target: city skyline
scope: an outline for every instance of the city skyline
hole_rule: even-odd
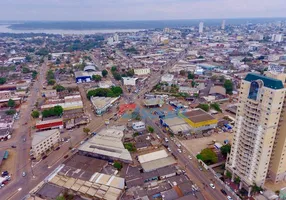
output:
[[[105,21],[136,20],[160,20],[197,19],[242,18],[265,18],[286,17],[284,10],[286,9],[286,5],[283,0],[265,1],[252,0],[250,1],[244,0],[240,1],[232,0],[219,0],[211,1],[207,0],[203,1],[189,1],[181,0],[177,1],[171,0],[164,1],[160,0],[153,1],[149,0],[145,1],[139,0],[135,1],[125,0],[118,3],[112,0],[106,1],[96,1],[86,0],[83,2],[62,0],[64,1],[53,0],[49,1],[45,0],[41,1],[30,0],[22,1],[16,0],[12,2],[0,2],[0,8],[6,8],[1,11],[0,16],[1,20],[44,20],[59,21],[64,20],[78,21],[82,20],[87,21]]]

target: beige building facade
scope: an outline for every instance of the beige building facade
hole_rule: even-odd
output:
[[[237,110],[233,141],[232,142],[232,148],[227,160],[226,169],[232,173],[232,182],[236,176],[241,179],[240,187],[245,186],[249,188],[249,193],[250,195],[252,185],[263,186],[266,179],[270,176],[273,181],[280,180],[286,180],[286,168],[285,161],[283,161],[284,155],[283,151],[286,149],[285,134],[280,134],[283,127],[282,123],[284,112],[284,107],[285,91],[284,84],[281,80],[253,73],[249,73],[242,82],[239,95],[239,104]]]
[[[58,129],[53,129],[51,130],[36,132],[33,134],[32,145],[32,149],[31,151],[34,158],[39,159],[43,156],[47,154],[46,153],[58,146],[60,141],[61,141],[60,133]]]

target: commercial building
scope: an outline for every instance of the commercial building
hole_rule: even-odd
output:
[[[228,157],[226,165],[227,170],[231,171],[233,175],[232,180],[236,177],[239,177],[241,181],[240,188],[244,186],[248,187],[250,194],[253,183],[262,187],[268,175],[274,182],[286,180],[286,161],[285,157],[286,145],[286,124],[284,120],[286,118],[285,107],[285,89],[282,81],[281,80],[253,73],[249,73],[242,82],[240,89],[239,102],[236,115],[236,123],[234,131],[235,131],[231,152]]]
[[[80,154],[84,155],[103,159],[108,160],[119,160],[123,162],[130,163],[132,163],[132,158],[129,152],[124,146],[122,142],[122,139],[124,135],[123,131],[126,127],[120,127],[116,126],[118,127],[112,127],[104,129],[103,129],[94,136],[84,143],[78,148]]]
[[[167,166],[176,164],[176,162],[174,158],[173,157],[168,155],[168,153],[164,150],[161,150],[157,151],[145,154],[138,156],[138,160],[142,167],[144,171],[144,172],[148,172],[162,168]]]
[[[136,131],[144,131],[146,128],[146,126],[144,122],[142,121],[138,121],[140,122],[135,122],[132,124],[132,128]]]
[[[42,92],[42,96],[46,98],[55,98],[59,95],[57,95],[57,91],[55,90],[45,90]]]
[[[77,71],[73,74],[75,74],[76,82],[76,83],[89,82],[92,80],[92,76],[95,75],[100,75],[100,76],[102,75],[101,72],[96,72],[91,70],[90,72],[90,68],[92,67],[87,68],[88,71]]]
[[[31,150],[32,153],[35,158],[38,159],[42,156],[46,154],[47,152],[51,150],[58,145],[61,140],[60,133],[58,129],[54,129],[52,130],[37,132],[36,131],[33,135]]]
[[[174,75],[172,74],[166,74],[161,77],[161,82],[165,82],[169,84],[170,85],[172,85],[174,82]]]
[[[36,129],[40,130],[55,129],[57,128],[62,129],[63,127],[63,119],[61,118],[57,118],[59,119],[54,119],[41,121],[37,121],[36,124]]]
[[[137,68],[139,69],[134,69],[134,74],[139,76],[143,75],[147,75],[150,74],[150,68]]]
[[[281,34],[273,34],[271,40],[274,42],[282,42],[283,40],[283,35]]]
[[[81,101],[76,101],[74,102],[58,103],[50,104],[42,105],[41,108],[43,110],[52,108],[56,106],[57,106],[57,105],[62,107],[64,111],[71,110],[82,109],[83,107],[83,102]]]
[[[123,83],[123,85],[128,86],[135,86],[138,79],[139,78],[126,77],[122,77]]]
[[[164,102],[161,98],[153,98],[149,99],[145,99],[143,102],[146,107],[155,107],[159,106],[157,107],[163,107],[161,106],[165,103]]]
[[[216,119],[211,115],[199,108],[195,109],[193,109],[193,110],[180,113],[177,114],[188,123],[191,127],[193,132],[200,131],[202,131],[215,128],[217,126],[218,120]]]
[[[108,111],[108,109],[112,107],[115,101],[119,99],[119,97],[112,98],[110,97],[91,97],[91,99],[90,99],[93,106],[94,106],[95,112],[97,115],[101,115],[107,111]]]
[[[225,30],[225,22],[227,21],[223,20],[221,25],[221,29],[224,30]]]
[[[192,127],[190,127],[186,121],[181,118],[177,117],[173,117],[175,118],[160,119],[160,123],[164,126],[166,127],[175,134],[186,134],[191,132],[192,131]]]

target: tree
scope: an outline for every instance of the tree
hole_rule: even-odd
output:
[[[39,118],[40,114],[39,111],[35,110],[33,112],[32,110],[31,116],[34,118]]]
[[[92,79],[96,81],[101,81],[101,76],[99,75],[92,75]]]
[[[233,84],[231,80],[225,80],[224,85],[225,90],[226,88],[226,93],[228,94],[232,94],[233,86]]]
[[[115,161],[113,165],[119,172],[122,168],[123,167],[121,163],[116,161]]]
[[[90,129],[85,127],[84,126],[83,131],[84,133],[88,134],[90,131]]]
[[[231,149],[231,145],[229,144],[225,144],[227,145],[223,145],[220,149],[221,153],[225,158],[229,152],[230,154]]]
[[[237,184],[239,184],[241,180],[240,179],[239,177],[235,177],[234,182]]]
[[[117,67],[116,66],[112,66],[111,71],[113,72],[117,71]]]
[[[212,81],[216,81],[218,77],[216,75],[212,75],[211,78]]]
[[[102,76],[105,77],[108,75],[108,71],[104,69],[103,71],[102,69]]]
[[[152,133],[154,132],[154,128],[150,126],[148,126],[148,130],[151,134]]]
[[[0,84],[2,85],[6,83],[6,78],[4,77],[0,77]]]
[[[130,143],[124,143],[124,145],[125,149],[126,149],[130,152],[135,152],[136,150],[136,146],[135,148],[134,144]]]
[[[67,199],[63,196],[59,196],[55,199],[58,200],[65,200]]]
[[[219,112],[223,112],[222,111],[219,104],[217,103],[212,103],[211,105],[210,103],[210,107],[215,110]]]
[[[134,75],[134,69],[130,69],[126,72],[126,76],[133,77]]]
[[[196,107],[198,108],[202,108],[201,109],[207,112],[209,111],[209,105],[207,104],[200,104]]]
[[[26,61],[29,62],[32,60],[32,57],[29,55],[28,54],[25,58]]]
[[[222,74],[219,78],[219,80],[222,84],[225,80],[225,78]]]
[[[119,73],[115,72],[114,71],[113,76],[114,78],[119,81],[120,79],[121,81],[122,77]]]
[[[180,73],[181,76],[185,76],[186,75],[186,71],[185,70],[181,70]]]
[[[213,150],[209,148],[205,148],[205,150],[204,148],[198,156],[197,154],[197,157],[207,164],[212,164],[217,163],[218,159],[218,158],[216,154]]]
[[[35,79],[36,79],[38,72],[34,70],[33,72],[32,70],[32,78]]]
[[[15,106],[15,101],[11,99],[9,99],[7,105],[9,106],[7,107],[14,108]]]
[[[57,85],[53,87],[54,90],[55,88],[57,92],[60,92],[65,90],[66,88],[61,85]]]
[[[195,78],[194,74],[190,72],[188,75],[188,79],[194,79]]]
[[[53,85],[57,82],[53,79],[49,79],[51,80],[48,80],[48,85]]]
[[[192,87],[195,87],[196,83],[193,79],[191,83]]]
[[[15,111],[17,110],[11,109],[4,112],[8,115],[13,115],[17,112]]]
[[[23,67],[22,69],[22,73],[27,74],[25,73],[30,73],[30,69],[26,67]]]
[[[63,112],[63,108],[61,106],[57,105],[58,106],[54,106],[53,111],[56,116],[61,116]]]
[[[43,48],[42,48],[34,54],[37,54],[35,55],[45,56],[49,54],[49,51],[47,49]]]
[[[226,173],[226,177],[230,179],[232,176],[231,172],[227,171]]]
[[[48,70],[46,77],[47,80],[54,79],[55,79],[55,76],[53,71],[52,70]]]

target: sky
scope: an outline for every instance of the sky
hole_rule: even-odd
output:
[[[189,19],[238,18],[274,17],[286,17],[286,5],[285,0],[0,0],[0,20],[39,20],[58,21],[62,20],[77,21],[94,21],[117,20],[156,20],[179,19]]]

